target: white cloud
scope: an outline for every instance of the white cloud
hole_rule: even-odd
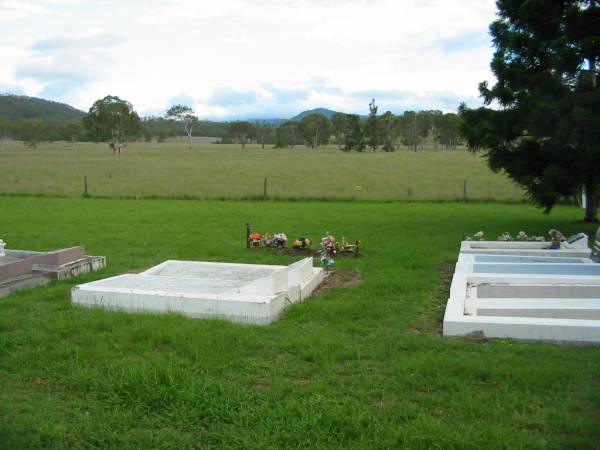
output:
[[[1,55],[0,82],[21,84],[29,95],[59,95],[60,91],[79,108],[86,109],[97,99],[109,94],[118,95],[131,101],[142,114],[165,111],[174,97],[184,94],[200,115],[220,117],[273,114],[280,117],[304,108],[321,106],[364,113],[368,105],[352,93],[376,91],[382,95],[377,102],[398,109],[406,106],[450,108],[450,99],[475,99],[479,82],[491,78],[489,63],[492,54],[487,29],[495,14],[494,0],[243,0],[198,1],[174,0],[89,1],[65,0],[0,0],[0,18],[10,17],[0,29],[3,48],[13,49]],[[394,92],[408,93],[401,98],[392,96]]]
[[[0,0],[0,21],[7,21],[13,19],[27,18],[33,15],[50,15],[54,14],[52,10],[46,6],[38,2],[23,0]]]
[[[82,33],[73,32],[49,37],[36,41],[29,48],[28,54],[14,69],[16,77],[22,80],[32,80],[42,85],[39,95],[57,100],[68,101],[76,99],[75,94],[93,82],[102,81],[102,70],[106,70],[113,65],[113,61],[108,52],[110,48],[123,41],[122,37],[100,31],[87,31]]]

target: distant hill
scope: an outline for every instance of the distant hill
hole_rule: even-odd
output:
[[[273,126],[278,126],[288,121],[288,119],[270,118],[266,118],[268,119],[248,119],[248,121],[252,123],[268,125]]]
[[[278,126],[288,121],[300,121],[305,117],[311,114],[315,113],[319,113],[325,115],[329,119],[337,112],[326,108],[314,108],[316,109],[306,110],[288,119],[273,118],[259,119],[251,118],[253,119],[247,119],[249,122],[274,126]]]
[[[79,122],[86,113],[66,104],[34,97],[0,94],[0,116],[7,117],[12,120],[21,119],[39,118],[51,123],[58,123]]]
[[[79,122],[86,113],[69,105],[40,98],[7,94],[0,94],[0,116],[9,118],[13,120],[35,118],[40,118],[47,122],[52,123],[60,124],[72,122]],[[316,109],[306,110],[289,119],[274,118],[258,119],[247,119],[248,121],[272,126],[278,126],[288,121],[299,121],[310,114],[317,113],[324,114],[329,120],[337,111],[325,108],[314,108]]]
[[[337,112],[326,108],[315,108],[315,109],[303,111],[290,119],[292,121],[299,121],[301,120],[305,117],[311,114],[316,113],[323,114],[329,119]]]

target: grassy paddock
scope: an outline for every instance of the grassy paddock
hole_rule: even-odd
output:
[[[34,151],[18,142],[8,142],[0,152],[3,180],[0,186],[0,195],[80,196],[83,192],[83,177],[87,175],[89,183],[89,194],[97,197],[231,199],[257,198],[262,196],[264,176],[268,178],[268,194],[270,198],[289,199],[400,200],[407,201],[454,201],[463,197],[464,180],[467,180],[467,196],[469,200],[503,202],[522,202],[523,192],[503,175],[491,173],[483,158],[474,156],[463,149],[452,151],[428,149],[415,152],[402,148],[392,153],[343,153],[334,146],[315,150],[303,147],[279,150],[250,145],[243,150],[237,145],[213,145],[206,139],[198,139],[191,152],[183,140],[165,143],[131,143],[122,157],[114,157],[106,144],[80,143],[73,144],[61,142],[41,145]]]
[[[540,235],[553,226],[567,233],[593,230],[575,222],[581,216],[578,209],[559,206],[550,217],[527,205],[238,202],[153,201],[0,197],[0,231],[10,246],[43,250],[85,243],[90,254],[107,255],[109,267],[101,272],[16,294],[0,301],[0,448],[339,448],[596,448],[600,439],[600,353],[597,348],[580,348],[498,341],[486,343],[443,339],[439,333],[447,293],[440,281],[440,268],[455,261],[462,233],[483,229],[491,235],[523,229]],[[338,260],[337,270],[359,268],[364,279],[357,288],[340,288],[290,308],[279,322],[268,326],[237,325],[218,321],[189,320],[176,316],[136,315],[72,308],[68,292],[74,284],[149,266],[168,258],[287,263],[289,256],[244,251],[244,221],[251,220],[257,229],[308,235],[316,240],[326,231],[364,240],[365,258]]]

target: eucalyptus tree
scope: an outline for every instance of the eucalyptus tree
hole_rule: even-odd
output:
[[[335,141],[339,148],[341,149],[344,143],[345,139],[345,135],[347,119],[347,115],[343,113],[337,112],[332,115],[331,119],[331,123],[332,133],[334,135]]]
[[[382,145],[382,149],[387,152],[395,151],[396,147],[396,140],[398,137],[398,130],[396,118],[389,110],[380,117],[380,122]]]
[[[299,123],[295,121],[287,121],[279,126],[276,131],[276,136],[279,140],[292,148],[297,144],[301,143],[301,136],[299,128]]]
[[[243,150],[245,147],[246,143],[254,137],[256,133],[256,127],[248,121],[234,121],[229,126],[229,133],[234,141],[235,142],[241,144]]]
[[[418,113],[411,111],[405,111],[401,118],[402,139],[402,143],[416,152],[422,138],[421,128],[419,125],[419,118]]]
[[[435,138],[436,142],[442,145],[446,149],[454,149],[460,142],[460,125],[461,119],[456,113],[445,113],[438,124]]]
[[[462,130],[471,151],[484,150],[490,167],[496,171],[504,171],[515,181],[525,188],[529,196],[548,213],[562,197],[575,195],[583,185],[587,195],[586,222],[596,222],[600,190],[600,96],[598,78],[600,59],[600,9],[598,0],[559,0],[547,1],[497,0],[498,18],[489,26],[495,50],[490,66],[497,80],[491,88],[485,81],[478,88],[487,106],[494,104],[495,108],[468,109],[464,104],[459,110],[463,120]]]
[[[36,150],[38,145],[48,137],[48,128],[45,122],[39,118],[31,118],[29,119],[23,119],[21,123],[21,136],[25,145],[30,147],[31,149]]]
[[[445,117],[441,110],[431,110],[427,111],[428,119],[427,124],[429,129],[428,132],[432,139],[434,144],[434,148],[438,149],[437,146],[440,142],[442,130],[445,125]]]
[[[275,130],[273,126],[266,122],[260,122],[254,124],[256,143],[263,149],[265,148],[265,144],[272,144],[275,139]]]
[[[357,114],[348,114],[346,117],[346,124],[344,134],[344,144],[343,151],[349,151],[353,150],[355,151],[362,152],[366,149],[365,136],[365,127],[364,122]]]
[[[318,113],[313,113],[304,117],[299,124],[299,130],[307,145],[314,148],[325,145],[329,142],[330,133],[331,133],[329,121],[325,115]]]
[[[128,139],[137,136],[141,132],[142,128],[140,119],[129,102],[118,97],[110,95],[96,101],[82,120],[83,125],[93,139],[97,141],[103,140],[108,142],[115,155],[120,155],[123,150],[123,146]]]
[[[62,137],[70,142],[73,147],[77,141],[82,139],[83,135],[83,129],[80,123],[69,123],[62,128],[61,133]]]
[[[166,113],[166,117],[182,124],[184,130],[187,136],[188,142],[188,147],[191,151],[192,147],[192,134],[194,125],[198,123],[198,119],[194,112],[192,108],[184,105],[177,104],[172,106],[168,109]]]

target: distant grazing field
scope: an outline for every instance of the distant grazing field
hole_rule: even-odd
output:
[[[160,143],[130,143],[121,157],[114,157],[106,144],[60,142],[40,145],[35,151],[19,142],[5,142],[0,148],[0,166],[2,173],[0,195],[80,196],[83,191],[83,177],[88,176],[89,195],[101,197],[148,197],[218,199],[241,199],[262,197],[264,178],[268,178],[268,197],[281,199],[414,200],[451,201],[463,198],[464,180],[467,180],[467,199],[480,201],[523,202],[523,192],[503,175],[491,173],[482,157],[475,157],[464,149],[452,151],[428,149],[415,152],[402,148],[393,153],[343,153],[335,146],[314,150],[301,146],[291,149],[261,148],[253,143],[242,150],[239,145],[213,145],[210,138],[198,138],[191,152],[183,140]]]

